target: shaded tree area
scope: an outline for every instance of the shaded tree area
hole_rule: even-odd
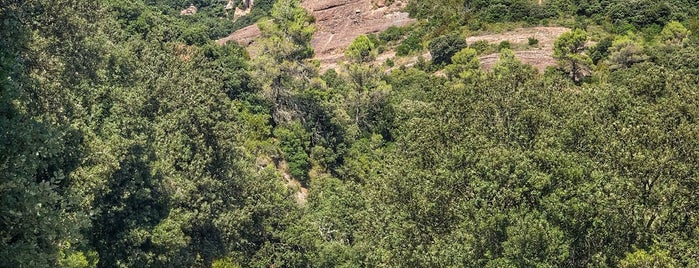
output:
[[[217,261],[225,263],[249,262],[265,244],[280,240],[278,230],[295,210],[292,200],[273,169],[257,169],[245,144],[267,139],[271,133],[254,91],[249,88],[248,56],[239,46],[215,46],[206,36],[203,42],[190,42],[184,20],[157,12],[140,2],[129,4],[118,2],[103,4],[91,1],[32,2],[3,4],[2,74],[3,80],[3,199],[2,246],[3,265],[14,267],[56,267],[210,266]]]
[[[665,25],[649,36],[628,31],[588,47],[588,33],[580,28],[563,35],[554,45],[558,66],[541,73],[517,60],[513,51],[502,47],[499,61],[489,70],[481,69],[477,51],[464,45],[459,35],[446,32],[428,46],[440,53],[434,62],[387,70],[375,63],[377,39],[363,36],[354,41],[346,56],[354,60],[322,74],[311,58],[312,17],[294,0],[278,0],[260,25],[262,35],[253,46],[254,57],[237,45],[218,46],[185,18],[163,12],[158,5],[176,7],[184,2],[56,1],[11,1],[1,7],[0,24],[0,257],[2,267],[332,267],[390,266],[401,267],[691,267],[699,265],[698,175],[699,124],[697,39],[691,26],[680,14],[644,22],[630,14],[619,17],[631,23]],[[481,8],[503,9],[490,15],[506,15],[532,3],[504,2],[486,7],[483,1],[440,1],[433,8],[455,18],[467,14],[478,17]],[[583,15],[596,9],[596,3],[549,1],[547,5],[570,8]]]

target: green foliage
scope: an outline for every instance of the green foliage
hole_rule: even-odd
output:
[[[315,29],[307,24],[311,23],[312,18],[300,5],[298,0],[282,0],[275,3],[272,9],[271,14],[274,23],[262,23],[260,26],[264,35],[269,36],[276,42],[285,41],[285,45],[281,46],[285,51],[282,56],[292,60],[298,60],[307,58],[313,56],[313,50],[309,43]]]
[[[492,49],[492,47],[487,41],[483,40],[479,40],[471,44],[470,47],[474,49],[480,54],[484,54],[488,52]]]
[[[597,64],[602,60],[609,56],[609,49],[612,45],[614,40],[612,37],[606,37],[601,40],[594,46],[589,48],[589,53],[590,57],[594,64]]]
[[[445,71],[450,79],[459,78],[465,80],[470,80],[475,81],[479,73],[480,67],[480,62],[477,56],[477,51],[471,48],[465,48],[455,54],[452,58],[452,64],[447,66],[445,69]]]
[[[620,261],[619,266],[621,268],[635,268],[654,267],[663,268],[678,267],[677,261],[673,259],[669,255],[668,251],[658,250],[653,250],[651,254],[646,251],[641,249],[642,250],[637,250],[632,253],[627,253],[626,257]]]
[[[189,27],[183,31],[181,37],[183,41],[189,45],[202,45],[206,43],[209,39],[207,33],[208,29],[202,25],[198,25],[194,27]]]
[[[395,65],[395,61],[394,63],[393,59],[390,58],[385,61],[386,67],[387,65],[390,69],[390,67],[394,67]]]
[[[97,253],[93,251],[88,252],[86,256],[83,252],[79,251],[78,252],[74,252],[67,255],[62,252],[63,257],[58,260],[58,266],[62,267],[71,268],[87,268],[96,267],[97,263],[98,257]]]
[[[95,2],[64,2],[52,9],[53,14],[48,14],[38,5],[47,5],[47,1],[39,1],[28,4],[21,1],[8,1],[0,7],[0,60],[0,172],[0,248],[1,266],[14,267],[55,267],[61,262],[63,253],[74,254],[63,245],[82,245],[81,229],[88,227],[88,216],[80,209],[81,194],[73,188],[76,178],[72,173],[79,167],[84,152],[81,146],[82,135],[76,128],[65,123],[75,110],[65,93],[83,79],[89,81],[95,70],[89,70],[98,59],[90,58],[83,59],[84,66],[66,66],[82,61],[77,57],[92,57],[94,39],[89,39],[89,26],[81,25],[91,20],[89,9],[94,7]],[[44,114],[50,109],[57,109],[50,114]],[[56,40],[59,35],[62,39],[62,45]]]
[[[451,63],[451,57],[458,52],[467,46],[466,42],[463,38],[458,35],[452,34],[438,37],[432,40],[432,41],[429,45],[430,54],[432,55],[432,60],[434,64],[440,64],[444,63],[449,64]]]
[[[379,34],[379,39],[384,42],[388,42],[397,41],[401,39],[405,33],[405,32],[404,28],[394,26],[390,26],[385,30],[380,33]]]
[[[308,176],[308,171],[310,167],[309,156],[307,153],[309,144],[307,144],[308,139],[308,135],[299,122],[290,124],[288,127],[278,127],[273,131],[274,136],[278,138],[284,159],[288,160],[289,170],[292,177],[304,182],[307,182]]]
[[[235,262],[228,257],[226,258],[219,259],[213,262],[211,267],[214,268],[238,268],[241,266]]]
[[[412,34],[402,41],[400,45],[396,47],[396,55],[399,56],[404,56],[408,55],[413,52],[417,51],[421,51],[423,48],[420,37],[416,34]]]
[[[509,41],[501,41],[498,45],[498,51],[502,51],[504,49],[511,49],[511,45]]]
[[[510,19],[508,12],[508,8],[506,5],[502,4],[495,4],[487,7],[488,8],[484,10],[484,17],[485,21],[490,22],[502,22]]]
[[[670,45],[676,45],[674,46],[682,45],[688,42],[688,39],[691,34],[691,32],[685,28],[682,24],[676,21],[672,21],[665,25],[660,34],[660,38],[663,43]]]
[[[374,43],[365,35],[360,35],[349,45],[345,52],[345,57],[355,62],[367,62],[372,61],[376,58],[377,54]]]
[[[627,68],[634,64],[639,63],[644,61],[648,58],[644,52],[644,48],[640,45],[638,41],[634,40],[635,36],[630,35],[618,38],[614,41],[609,49],[609,61],[611,65],[610,68],[614,70],[615,69]]]
[[[539,41],[539,40],[533,37],[529,37],[528,40],[528,45],[530,46],[534,46],[538,45]]]
[[[528,213],[525,215],[516,219],[514,223],[506,228],[507,239],[503,244],[503,256],[508,262],[518,267],[557,267],[562,266],[569,254],[569,245],[565,238],[565,234],[556,227],[551,225],[546,219],[541,218],[537,218],[536,213]]]
[[[692,20],[685,27],[677,22],[696,14],[696,1],[546,1],[541,5],[519,0],[410,2],[408,9],[413,15],[431,20],[418,25],[398,48],[403,55],[422,50],[422,38],[439,35],[429,46],[436,64],[430,66],[420,56],[414,68],[402,67],[387,71],[380,66],[353,62],[319,76],[316,63],[311,62],[312,17],[294,0],[256,2],[270,19],[259,22],[263,34],[255,43],[256,58],[252,59],[240,45],[217,45],[210,40],[239,24],[222,19],[222,2],[195,1],[201,12],[194,16],[180,16],[178,12],[189,1],[49,1],[9,1],[0,7],[0,247],[1,267],[311,267],[697,267],[699,236],[696,172],[699,168],[699,104],[696,94],[699,72],[699,48],[691,36]],[[474,42],[469,49],[459,35],[466,24],[479,24],[489,11],[493,20],[535,20],[559,16],[595,31],[592,38],[603,37],[594,47],[586,48],[587,34],[579,28],[560,37],[553,49],[560,68],[541,73],[516,59],[514,50],[502,48],[499,59],[489,70],[481,69],[478,54],[495,52],[495,45]],[[406,30],[395,28],[384,34],[359,37],[348,53],[363,61],[386,42],[398,42]],[[607,23],[606,31],[639,28],[639,34],[607,35],[592,23]],[[584,80],[596,62],[594,79]]]
[[[261,89],[261,98],[267,102],[271,109],[272,118],[275,124],[281,124],[293,121],[301,115],[298,102],[297,93],[294,88],[304,88],[309,81],[300,77],[314,71],[303,61],[313,55],[313,49],[309,43],[315,28],[308,25],[311,18],[307,12],[300,6],[298,0],[284,0],[276,3],[272,11],[273,19],[259,23],[262,33],[262,39],[260,39],[260,54],[253,62],[254,67],[251,73],[251,79],[254,85]]]
[[[560,69],[566,72],[573,81],[577,83],[581,82],[582,78],[588,75],[592,61],[588,55],[584,54],[585,44],[587,40],[587,33],[581,29],[576,29],[574,30],[563,34],[554,42],[554,52],[553,57],[558,60],[558,65]]]

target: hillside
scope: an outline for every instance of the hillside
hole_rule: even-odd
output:
[[[133,267],[536,267],[699,267],[699,105],[699,3],[695,0],[509,0],[487,1],[238,0],[224,1],[192,0],[5,0],[0,11],[0,267],[116,268]]]
[[[321,66],[327,66],[335,64],[344,57],[344,50],[358,36],[367,34],[378,33],[392,26],[403,26],[416,21],[409,18],[407,13],[401,11],[408,1],[395,1],[386,7],[385,1],[359,0],[306,0],[301,4],[315,19],[314,24],[316,28],[311,44],[315,50],[314,59],[320,60]],[[260,35],[259,29],[256,25],[252,25],[236,31],[227,37],[215,41],[220,44],[233,41],[246,46],[251,44],[255,38]]]
[[[344,60],[344,54],[345,50],[355,38],[361,35],[376,34],[381,32],[392,26],[403,26],[416,22],[401,10],[406,6],[407,2],[396,1],[387,6],[383,2],[375,3],[371,0],[307,0],[302,2],[302,6],[311,13],[315,19],[314,23],[316,30],[310,43],[315,53],[313,59],[319,60],[322,71],[337,68],[337,63]],[[494,45],[504,41],[517,45],[526,45],[530,37],[538,40],[538,47],[522,50],[515,50],[515,56],[523,62],[535,66],[539,71],[543,71],[546,67],[553,66],[556,62],[553,58],[553,43],[559,35],[570,30],[563,27],[529,27],[498,34],[488,34],[468,37],[466,41],[470,44],[482,40]],[[252,25],[236,31],[224,38],[218,39],[216,43],[223,44],[232,41],[245,46],[250,46],[261,33],[257,25]],[[484,69],[490,69],[499,58],[498,52],[479,57]],[[377,57],[377,64],[381,64],[389,59],[394,58],[396,54],[394,50],[388,50]],[[417,60],[417,55],[399,61],[403,65],[412,66]],[[422,55],[427,60],[431,59],[431,55],[427,53]]]

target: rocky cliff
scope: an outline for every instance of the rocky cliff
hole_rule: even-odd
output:
[[[385,1],[357,0],[306,0],[301,5],[315,16],[317,30],[311,43],[315,50],[315,58],[321,61],[321,64],[333,64],[342,58],[346,47],[357,37],[363,34],[377,33],[386,29],[391,26],[402,26],[412,22],[407,13],[401,11],[408,1],[395,1],[386,7]]]
[[[317,29],[311,42],[315,50],[314,58],[320,60],[322,65],[331,65],[343,58],[344,50],[358,35],[381,32],[391,26],[402,26],[412,22],[407,13],[400,11],[407,4],[407,0],[394,1],[389,5],[383,0],[304,0],[301,5],[314,16]],[[233,41],[245,46],[250,44],[260,33],[256,24],[239,30],[224,38],[217,40],[219,44]]]

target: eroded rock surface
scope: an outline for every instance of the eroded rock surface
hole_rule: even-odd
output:
[[[307,0],[300,4],[314,16],[316,31],[311,43],[315,51],[314,59],[320,60],[322,66],[333,65],[344,57],[344,50],[355,38],[363,34],[377,33],[386,29],[391,26],[402,26],[414,21],[406,13],[401,11],[408,1],[394,1],[388,6],[385,0]],[[222,44],[233,41],[245,46],[249,45],[260,34],[260,30],[255,24],[241,29],[224,38],[217,40],[217,43]]]
[[[235,42],[243,46],[248,46],[253,42],[255,38],[259,37],[261,34],[260,28],[255,24],[242,28],[236,31],[230,35],[226,37],[216,40],[218,44],[222,45],[228,42]]]
[[[301,5],[315,16],[317,29],[311,42],[315,50],[315,59],[321,60],[321,65],[331,65],[342,59],[345,48],[357,37],[361,35],[381,32],[391,26],[403,26],[415,21],[408,17],[408,13],[400,11],[408,3],[404,1],[396,1],[387,6],[385,1],[357,0],[306,0]]]
[[[468,37],[467,40],[468,45],[478,41],[485,41],[491,44],[497,44],[503,41],[507,41],[513,44],[526,45],[530,37],[538,40],[538,45],[534,48],[523,50],[515,51],[515,57],[524,63],[532,65],[541,72],[544,72],[547,67],[556,65],[556,61],[553,57],[553,49],[555,40],[563,33],[570,31],[570,28],[560,27],[545,27],[541,26],[539,27],[521,28],[499,34],[492,34]],[[482,56],[479,59],[483,68],[487,70],[492,68],[499,58],[499,53],[496,53],[488,55]]]

